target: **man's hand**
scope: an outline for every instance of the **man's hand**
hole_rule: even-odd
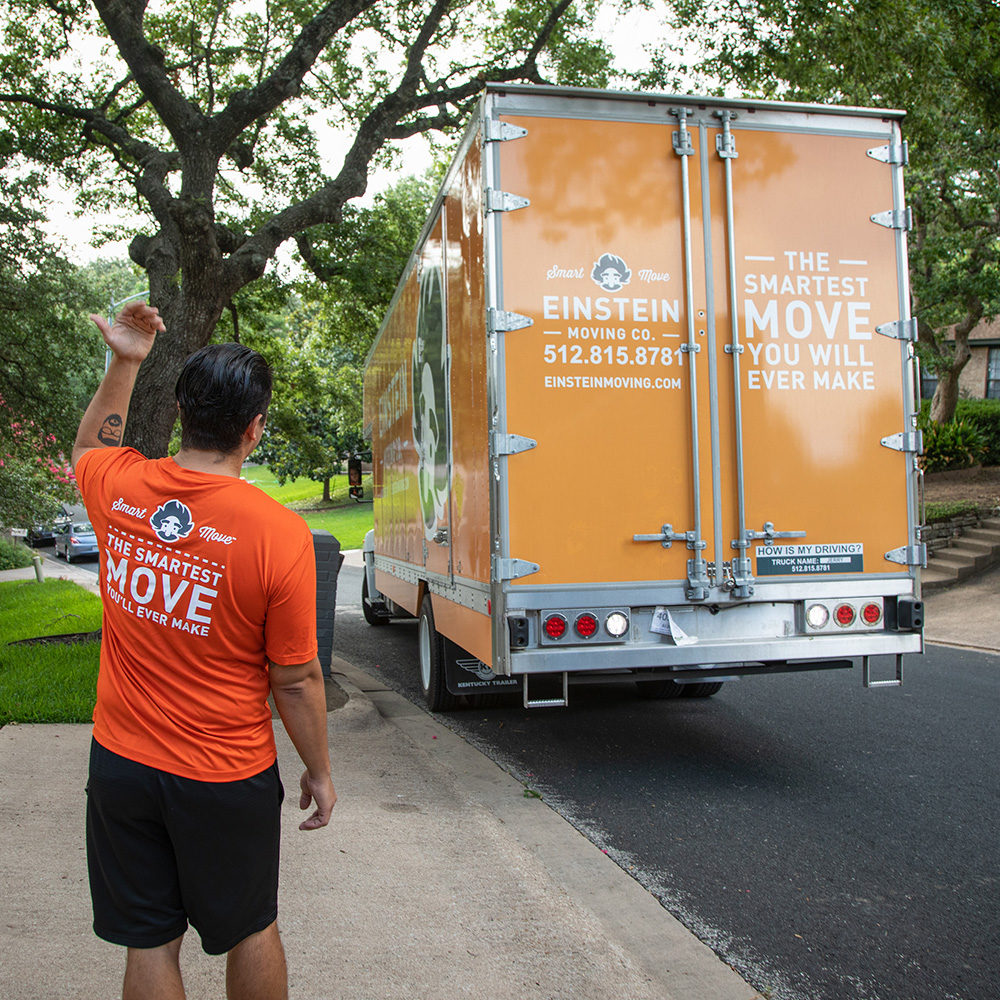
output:
[[[301,793],[299,805],[301,810],[307,810],[315,799],[316,808],[312,815],[302,822],[299,827],[300,830],[310,830],[322,828],[328,824],[331,816],[332,810],[337,800],[337,796],[329,774],[321,778],[311,778],[307,769],[302,775],[300,782]]]
[[[146,358],[152,348],[156,333],[164,331],[165,326],[156,308],[140,301],[126,304],[110,327],[105,317],[91,313],[90,318],[99,329],[106,343],[116,357],[122,360],[140,363]]]

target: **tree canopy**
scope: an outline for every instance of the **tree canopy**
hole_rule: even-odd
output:
[[[33,0],[0,0],[4,23],[0,71],[0,108],[4,128],[25,162],[57,171],[80,192],[89,212],[129,204],[145,219],[129,253],[148,275],[150,296],[168,326],[139,374],[126,440],[152,456],[165,453],[174,419],[173,384],[186,356],[209,340],[221,315],[241,289],[261,276],[280,245],[296,239],[308,264],[318,259],[315,228],[342,222],[346,203],[364,194],[372,165],[388,158],[390,141],[462,124],[486,80],[604,83],[610,61],[604,47],[589,35],[598,0],[527,0],[500,8],[491,0],[331,0],[268,0],[264,3],[195,0],[148,9],[143,0],[73,0],[41,5]],[[348,150],[336,164],[321,155],[320,130],[333,126],[348,135]]]
[[[737,4],[719,0],[683,0],[674,7],[677,36],[699,46],[700,58],[684,68],[697,70],[711,89],[735,88],[766,97],[905,109],[904,133],[909,142],[908,199],[914,210],[915,225],[909,241],[913,307],[919,326],[921,348],[940,379],[930,413],[935,420],[949,420],[958,397],[958,375],[969,357],[968,334],[982,318],[1000,314],[1000,13],[995,0],[750,0]],[[661,84],[681,61],[676,53],[662,53],[644,82]]]

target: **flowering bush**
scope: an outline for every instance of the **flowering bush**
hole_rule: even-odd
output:
[[[63,502],[79,503],[80,499],[74,476],[64,456],[56,450],[56,438],[39,427],[33,421],[16,415],[0,396],[0,524],[6,527],[25,527],[50,521],[57,515]]]

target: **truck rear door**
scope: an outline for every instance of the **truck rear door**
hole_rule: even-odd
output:
[[[891,117],[740,107],[511,95],[488,106],[513,137],[492,144],[489,161],[497,304],[493,326],[498,347],[494,423],[507,447],[497,447],[499,554],[511,589],[673,582],[681,600],[749,599],[766,583],[879,575],[909,577],[917,559],[911,389],[907,314],[899,126]]]

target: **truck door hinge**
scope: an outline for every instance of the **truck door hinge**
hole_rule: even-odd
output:
[[[874,223],[891,229],[904,230],[908,231],[912,229],[912,210],[909,206],[901,210],[889,210],[871,215],[870,218]]]
[[[680,156],[694,155],[694,149],[691,139],[691,134],[687,127],[687,118],[690,112],[687,108],[672,108],[669,112],[672,116],[677,117],[680,129],[672,134],[672,145],[676,154]]]
[[[498,456],[518,454],[533,449],[538,445],[536,440],[516,434],[493,432],[492,437],[494,454]]]
[[[905,139],[901,144],[891,144],[868,149],[866,154],[871,158],[892,165],[899,165],[904,166],[908,165],[908,144]]]
[[[499,580],[510,580],[533,574],[540,570],[539,564],[524,560],[513,558],[504,558],[493,556],[494,577]]]
[[[718,155],[720,159],[735,159],[740,156],[735,147],[735,139],[731,132],[727,133],[721,133],[716,136],[716,147]]]
[[[920,454],[923,450],[922,431],[918,429],[913,431],[901,432],[884,437],[880,442],[883,447],[906,453]]]
[[[530,199],[493,188],[489,188],[486,192],[486,212],[509,212],[524,208],[530,205]]]
[[[485,141],[507,141],[525,137],[528,133],[528,129],[497,119],[486,119],[484,133]]]
[[[915,317],[904,320],[899,320],[879,325],[875,329],[878,334],[898,340],[916,343],[918,339],[918,323]]]
[[[905,546],[886,552],[884,557],[887,561],[908,566],[917,566],[926,567],[927,561],[927,552],[925,543]]]
[[[533,320],[529,317],[515,312],[502,310],[492,307],[488,311],[488,324],[490,333],[509,332],[525,328],[533,325]]]

